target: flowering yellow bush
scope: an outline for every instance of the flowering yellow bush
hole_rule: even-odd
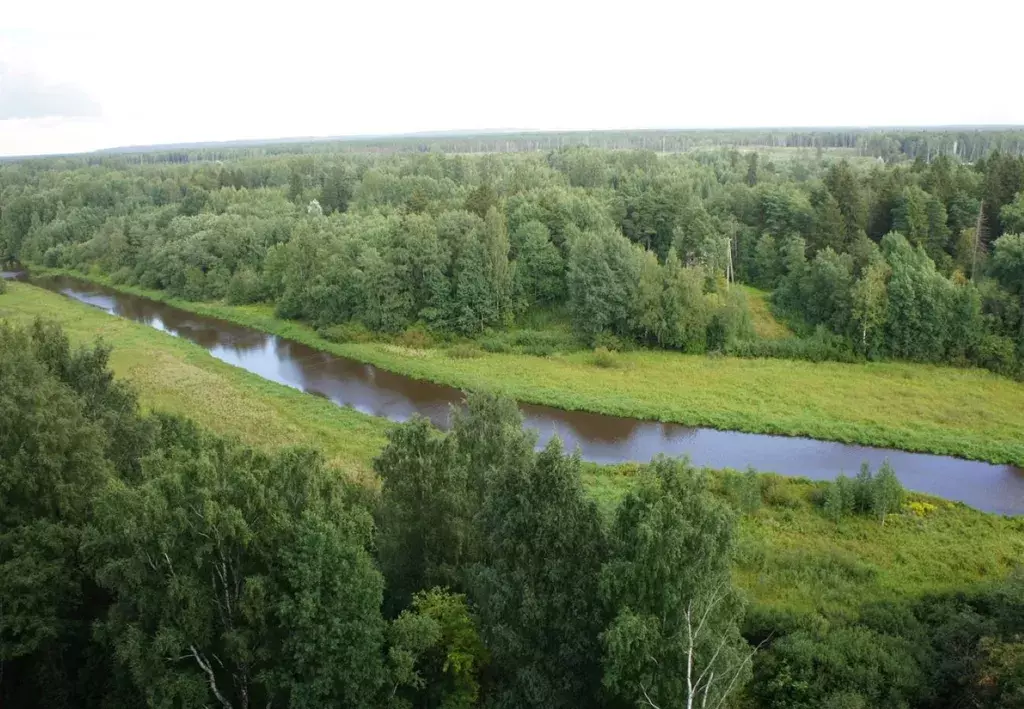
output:
[[[931,503],[920,501],[914,501],[907,503],[906,508],[911,514],[917,517],[923,517],[927,516],[938,509],[937,505]]]

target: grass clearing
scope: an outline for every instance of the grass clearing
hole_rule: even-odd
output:
[[[380,342],[329,343],[307,324],[276,318],[270,305],[232,306],[220,303],[196,303],[170,298],[161,292],[112,285],[107,279],[92,274],[88,279],[195,312],[245,325],[394,372],[463,389],[496,391],[522,401],[561,408],[744,432],[799,436],[856,444],[948,455],[991,462],[1024,465],[1024,384],[981,370],[895,362],[852,364],[775,359],[713,357],[652,350],[615,353],[619,366],[612,368],[594,367],[592,351],[580,351],[549,356],[487,352],[469,358],[441,347],[411,350]]]
[[[772,340],[783,339],[794,335],[791,329],[776,319],[769,306],[767,298],[769,294],[761,290],[751,286],[740,285],[739,287],[746,294],[748,306],[750,311],[752,323],[755,333],[759,338]]]
[[[1004,576],[1024,558],[1024,518],[1003,518],[931,499],[936,507],[919,506],[925,513],[891,516],[885,526],[867,518],[848,518],[838,525],[826,519],[809,501],[817,485],[805,480],[773,477],[772,503],[740,519],[735,576],[755,604],[798,612],[852,613],[862,602],[958,588]],[[196,345],[30,285],[15,283],[0,298],[0,318],[24,324],[39,316],[58,321],[76,344],[85,344],[100,336],[113,347],[111,365],[116,374],[133,382],[145,407],[186,414],[212,430],[267,447],[300,443],[321,447],[336,466],[371,483],[370,461],[383,445],[388,422],[339,407],[323,399],[280,386],[217,360]],[[584,463],[583,483],[607,515],[632,484],[639,465],[600,466]],[[427,361],[447,355],[430,349]],[[594,376],[604,371],[589,364],[585,369]],[[468,361],[489,360],[482,355]]]

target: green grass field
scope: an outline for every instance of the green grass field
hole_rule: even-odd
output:
[[[1001,518],[944,502],[923,516],[908,514],[891,517],[884,527],[869,519],[847,519],[839,526],[825,519],[808,500],[816,485],[807,481],[774,478],[764,508],[742,518],[735,570],[737,579],[756,604],[802,612],[848,613],[865,601],[953,589],[1003,576],[1024,558],[1024,519]],[[114,348],[111,363],[116,374],[134,383],[145,407],[184,413],[219,433],[233,435],[253,444],[267,447],[301,443],[321,447],[340,469],[371,483],[370,462],[383,443],[388,422],[332,405],[325,400],[278,385],[218,361],[200,347],[142,325],[123,320],[45,290],[22,284],[11,284],[7,293],[0,296],[0,318],[25,324],[39,315],[60,322],[75,343],[85,344],[100,336]],[[631,484],[638,466],[586,466],[583,479],[591,493],[608,513]]]
[[[305,324],[276,318],[270,305],[233,306],[217,303],[195,303],[169,298],[162,292],[121,287],[126,291],[169,302],[177,307],[239,323],[402,374],[470,390],[485,389],[505,394],[521,401],[558,407],[737,431],[789,435],[1024,465],[1024,384],[981,370],[893,362],[856,364],[705,356],[646,350],[615,354],[615,367],[596,367],[591,352],[577,352],[546,357],[479,352],[472,358],[452,357],[452,350],[443,348],[412,349],[381,342],[337,344],[329,342]],[[767,315],[758,318],[766,327],[783,328]],[[104,278],[92,276],[92,280],[110,285]]]

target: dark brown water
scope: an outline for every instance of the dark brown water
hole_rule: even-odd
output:
[[[524,404],[522,408],[527,425],[538,431],[541,444],[557,434],[569,450],[579,447],[584,459],[602,463],[646,461],[659,454],[674,456],[689,455],[695,464],[717,468],[755,469],[818,479],[832,479],[840,472],[855,474],[863,461],[877,468],[887,457],[906,487],[964,503],[986,511],[1008,514],[1024,514],[1024,470],[953,458],[790,437],[751,434],[690,427]],[[149,299],[128,295],[70,277],[32,279],[36,284],[116,314],[197,343],[219,359],[278,383],[320,396],[368,414],[403,422],[416,414],[427,416],[439,426],[447,425],[450,406],[463,400],[461,391],[395,374],[362,363],[328,354],[288,340],[213,318],[196,315]]]

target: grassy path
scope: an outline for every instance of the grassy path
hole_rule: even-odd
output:
[[[320,337],[309,325],[276,318],[270,306],[233,306],[217,303],[195,303],[169,298],[162,292],[121,287],[126,291],[167,302],[180,308],[236,322],[399,373],[465,389],[491,389],[522,401],[558,407],[737,431],[789,435],[1024,465],[1024,384],[980,370],[892,362],[859,364],[817,363],[788,360],[697,356],[661,351],[643,351],[615,354],[616,367],[596,367],[590,354],[583,352],[548,357],[485,353],[473,358],[456,358],[443,348],[411,349],[384,343],[334,344]],[[91,279],[109,285],[102,277]]]
[[[872,519],[848,519],[838,526],[824,518],[808,500],[816,486],[808,481],[774,478],[765,507],[742,518],[734,567],[738,581],[756,604],[792,611],[846,613],[865,601],[953,589],[1003,576],[1024,558],[1024,518],[1006,519],[942,502],[922,516],[906,514],[891,517],[884,528]],[[303,443],[321,447],[336,465],[350,474],[371,481],[370,462],[382,445],[388,422],[342,408],[322,399],[281,386],[221,362],[198,346],[41,289],[15,283],[0,298],[0,318],[26,324],[39,315],[60,322],[75,343],[88,343],[100,336],[114,348],[110,362],[116,374],[133,382],[145,406],[183,413],[214,430],[263,446]],[[588,467],[583,478],[592,494],[607,511],[631,484],[636,466]]]

